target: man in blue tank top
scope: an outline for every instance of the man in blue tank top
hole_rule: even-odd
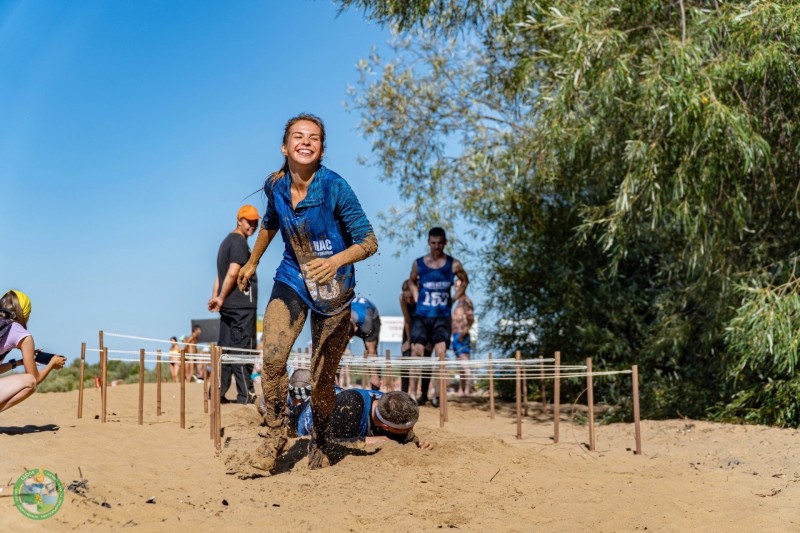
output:
[[[428,242],[430,253],[413,262],[409,280],[409,284],[416,306],[411,328],[412,354],[417,357],[423,357],[425,346],[429,343],[433,345],[437,357],[443,359],[451,338],[451,304],[464,296],[469,282],[467,274],[460,261],[444,253],[444,248],[447,243],[445,231],[439,227],[434,227],[429,231]],[[455,294],[451,299],[451,288],[456,277],[462,281]],[[419,402],[422,406],[427,400],[427,391],[424,386]],[[434,390],[432,402],[436,407],[439,403],[434,379]],[[415,391],[415,380],[412,376],[412,383],[410,389]]]

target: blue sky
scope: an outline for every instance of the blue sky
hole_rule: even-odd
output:
[[[206,308],[215,275],[214,265],[219,242],[234,228],[236,210],[244,203],[254,203],[263,214],[263,194],[244,199],[259,188],[267,174],[281,165],[280,144],[284,121],[299,112],[312,112],[325,119],[328,138],[324,163],[348,180],[377,229],[378,213],[400,203],[395,190],[377,180],[375,170],[358,165],[357,156],[369,154],[369,144],[358,134],[358,115],[344,110],[347,86],[357,83],[356,61],[368,55],[373,45],[383,52],[390,33],[353,11],[336,16],[336,8],[329,1],[237,2],[142,1],[41,2],[0,0],[0,174],[5,252],[0,263],[0,285],[28,292],[34,306],[30,326],[38,346],[75,357],[83,340],[96,349],[98,330],[159,338],[187,334],[191,318],[213,318]],[[418,247],[394,258],[395,245],[382,239],[380,254],[357,265],[358,292],[376,303],[382,315],[399,315],[398,289],[414,258],[428,251],[422,238]],[[261,261],[259,307],[263,312],[283,246],[276,240]],[[120,349],[151,348],[156,344],[113,342]]]

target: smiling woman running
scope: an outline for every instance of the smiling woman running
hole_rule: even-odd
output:
[[[377,242],[373,229],[352,189],[341,176],[321,165],[325,141],[325,130],[321,119],[313,115],[301,114],[289,120],[285,127],[281,149],[284,159],[282,168],[268,177],[264,186],[268,207],[250,258],[239,272],[239,287],[245,289],[263,254],[279,230],[285,244],[282,261],[277,269],[273,290],[264,316],[263,387],[266,406],[265,422],[268,428],[266,439],[258,448],[259,456],[251,460],[252,466],[265,470],[272,469],[287,443],[285,403],[288,390],[286,363],[294,343],[301,331],[310,309],[313,352],[311,358],[312,390],[311,402],[314,430],[309,449],[309,466],[313,469],[330,465],[324,436],[334,405],[335,373],[348,340],[350,327],[350,303],[354,296],[355,280],[353,264],[377,252]]]

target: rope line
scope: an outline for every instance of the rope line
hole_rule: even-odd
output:
[[[441,370],[441,367],[437,365],[431,365],[430,372],[421,372],[419,375],[426,377],[439,378],[449,378],[453,377],[454,368],[445,368],[444,372],[435,370]],[[590,376],[590,374],[586,372],[574,371],[562,371],[557,376],[565,379]],[[631,374],[632,370],[620,370],[616,371],[602,371],[592,372],[591,376],[606,376],[622,374]],[[553,373],[545,373],[543,374],[529,375],[526,379],[531,381],[553,379],[557,375]],[[494,374],[493,380],[516,380],[516,375],[509,372],[502,372]],[[139,362],[139,358],[125,357],[109,357],[109,360],[132,362]],[[393,376],[411,375],[410,372],[405,375],[402,371],[397,373],[393,372]],[[157,363],[158,361],[154,359],[145,359],[145,363]],[[340,368],[345,367],[354,368],[349,365],[340,365]],[[171,361],[166,361],[162,359],[160,363],[168,363]],[[306,368],[301,365],[297,365],[296,368]]]
[[[109,332],[104,332],[104,336],[108,337],[123,338],[137,340],[142,340],[170,344],[174,341],[168,340],[151,338],[113,333]],[[261,353],[262,350],[219,346],[220,349],[225,350],[235,350],[243,352],[257,353]],[[183,346],[201,346],[205,347],[209,346],[209,343],[186,343],[179,341]]]

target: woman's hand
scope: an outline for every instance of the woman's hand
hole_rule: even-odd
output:
[[[248,289],[249,283],[250,278],[255,274],[256,270],[256,265],[248,261],[243,265],[239,271],[238,275],[237,280],[238,287],[240,291],[244,292]]]
[[[66,362],[66,358],[60,354],[56,354],[47,365],[55,369],[60,369],[64,367]]]
[[[332,258],[320,258],[318,257],[311,260],[303,266],[303,270],[307,279],[322,285],[334,278],[338,268],[338,264]]]

